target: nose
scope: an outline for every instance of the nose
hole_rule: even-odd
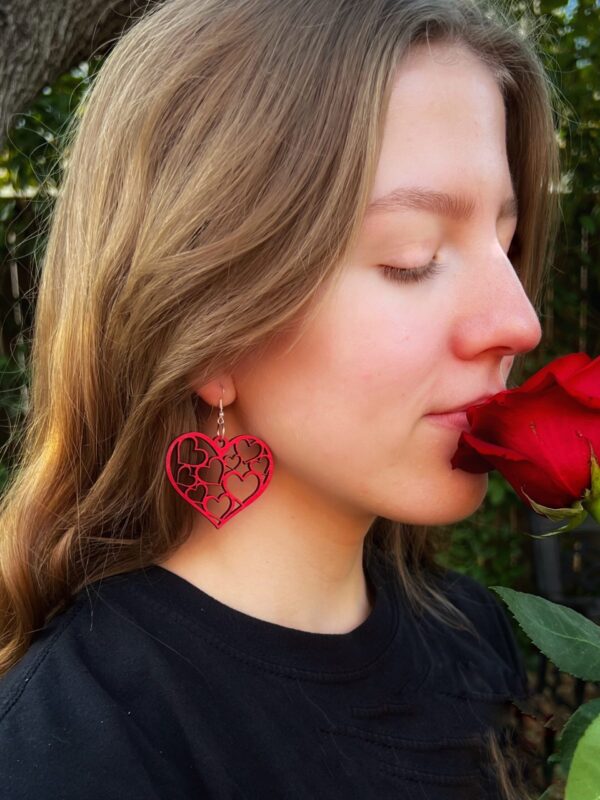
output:
[[[471,359],[484,352],[493,351],[501,357],[529,352],[538,346],[542,337],[542,328],[537,314],[515,269],[500,245],[496,243],[488,252],[487,257],[482,258],[480,250],[479,257],[465,264],[462,296],[458,302],[459,308],[454,329],[453,345],[455,353],[463,359]]]

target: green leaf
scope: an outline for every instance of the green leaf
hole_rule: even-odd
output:
[[[600,466],[594,452],[592,445],[590,441],[591,455],[590,461],[591,473],[591,490],[588,494],[586,491],[586,497],[584,503],[587,510],[596,522],[600,522]]]
[[[600,800],[600,716],[597,716],[580,739],[574,753],[565,788],[565,800]]]
[[[570,716],[557,738],[554,762],[558,763],[564,775],[568,775],[575,750],[579,741],[589,726],[600,714],[600,698],[596,698],[582,705]]]
[[[600,681],[600,627],[578,612],[535,595],[521,592],[503,586],[491,586],[490,588],[500,595],[523,630],[541,652],[545,654],[559,670],[587,681]]]
[[[543,539],[563,533],[565,533],[578,527],[587,517],[588,512],[584,509],[576,515],[572,517],[568,523],[557,529],[539,535],[527,533],[528,538]]]
[[[565,519],[569,520],[568,523],[557,529],[540,535],[528,534],[531,538],[541,539],[545,538],[569,531],[577,527],[587,518],[588,512],[587,508],[583,504],[583,500],[587,500],[590,493],[590,489],[586,489],[584,498],[575,501],[571,507],[557,508],[546,507],[533,501],[522,488],[523,493],[529,502],[533,510],[537,513],[546,517],[551,520],[556,521]]]

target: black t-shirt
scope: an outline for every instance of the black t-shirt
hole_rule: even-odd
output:
[[[500,796],[482,765],[482,734],[489,725],[505,731],[502,721],[512,698],[528,695],[523,659],[500,601],[491,591],[474,580],[449,570],[441,585],[448,597],[474,621],[479,637],[412,614],[392,570],[377,563],[366,570],[375,604],[366,621],[346,634],[310,633],[260,620],[225,605],[167,569],[154,566],[103,579],[82,590],[71,605],[39,632],[24,657],[0,679],[0,796],[5,800],[272,800],[276,799],[479,800]]]

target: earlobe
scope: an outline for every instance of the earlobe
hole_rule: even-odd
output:
[[[218,407],[220,398],[222,400],[225,407],[235,401],[236,397],[235,387],[230,375],[222,375],[202,384],[192,384],[191,388],[204,402],[213,407]]]

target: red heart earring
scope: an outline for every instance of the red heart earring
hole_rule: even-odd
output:
[[[272,478],[273,468],[273,457],[269,446],[259,438],[245,435],[237,436],[230,440],[226,440],[222,396],[219,401],[219,413],[217,425],[217,435],[213,438],[199,432],[184,433],[170,443],[166,456],[166,471],[170,482],[180,496],[218,528],[256,500],[264,491]]]

